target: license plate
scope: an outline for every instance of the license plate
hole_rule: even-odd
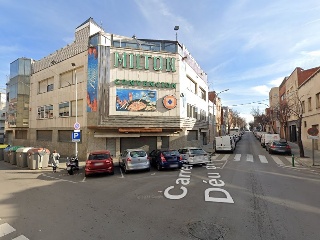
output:
[[[179,166],[178,164],[171,164],[170,167],[175,168]]]
[[[93,165],[98,166],[100,166],[104,164],[102,163],[96,163]]]

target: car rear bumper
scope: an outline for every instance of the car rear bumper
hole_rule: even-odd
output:
[[[110,168],[100,169],[95,169],[85,168],[85,173],[86,175],[98,173],[113,173],[114,171],[114,167],[108,167]]]

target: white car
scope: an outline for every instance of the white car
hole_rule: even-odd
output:
[[[195,147],[186,147],[178,150],[182,158],[182,161],[184,161],[189,164],[206,164],[210,162],[210,158],[208,153],[201,148]]]

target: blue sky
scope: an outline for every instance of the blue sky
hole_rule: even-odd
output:
[[[249,121],[252,108],[258,107],[262,110],[267,106],[256,102],[267,104],[268,93],[271,87],[279,86],[284,77],[289,75],[297,66],[306,69],[320,66],[320,35],[318,31],[320,27],[320,0],[293,1],[289,0],[271,0],[267,1],[243,0],[126,0],[119,1],[115,0],[84,0],[80,1],[63,0],[48,1],[40,0],[0,0],[0,34],[0,87],[3,88],[8,79],[10,63],[20,57],[26,57],[38,60],[63,47],[74,40],[74,32],[76,27],[91,17],[104,28],[106,32],[128,36],[135,35],[140,38],[175,40],[176,34],[173,27],[179,25],[178,40],[187,47],[189,51],[208,75],[209,88],[218,92],[227,89],[231,89],[220,94],[223,105],[229,106],[238,112]]]

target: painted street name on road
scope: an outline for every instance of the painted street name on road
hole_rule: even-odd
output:
[[[233,203],[234,203],[233,199],[230,194],[230,193],[223,189],[225,185],[224,181],[220,180],[220,174],[216,172],[209,172],[208,175],[209,180],[207,181],[203,180],[204,183],[208,183],[211,187],[205,190],[204,195],[205,201],[210,202]],[[191,179],[191,175],[192,165],[184,164],[180,170],[178,177],[175,183],[179,186],[170,186],[164,190],[164,195],[167,199],[174,200],[182,199],[187,195],[188,191],[187,187],[190,183]],[[209,163],[205,166],[207,170],[216,170],[217,168],[213,163]],[[221,194],[222,192],[226,197],[214,197],[213,194],[218,192]],[[178,187],[181,191],[177,191]]]

